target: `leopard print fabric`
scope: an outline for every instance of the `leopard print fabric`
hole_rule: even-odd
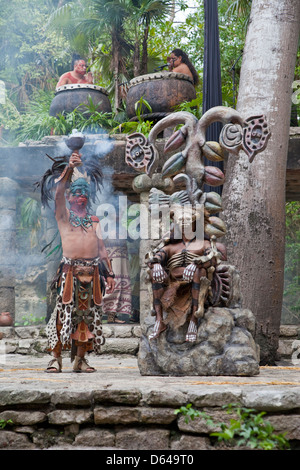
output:
[[[63,304],[62,297],[66,278],[66,274],[62,272],[61,279],[61,286],[60,293],[57,295],[56,304],[48,323],[46,327],[46,333],[48,340],[49,349],[52,351],[60,340],[64,349],[67,349],[71,347],[71,340],[70,335],[75,332],[77,326],[72,324],[72,316],[75,311],[75,305],[76,279],[74,276],[73,298],[70,304]],[[102,334],[102,307],[92,304],[89,314],[93,319],[88,329],[94,334],[93,347],[95,353],[100,354],[102,345],[104,344],[105,340]],[[58,337],[57,329],[57,319],[62,324],[62,328]]]

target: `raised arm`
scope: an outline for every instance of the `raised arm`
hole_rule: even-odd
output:
[[[62,174],[60,179],[57,184],[55,196],[55,216],[57,221],[67,221],[69,218],[69,213],[66,205],[65,192],[67,188],[67,184],[72,174],[75,167],[81,165],[81,155],[78,154],[78,152],[74,152],[69,159],[69,163]]]

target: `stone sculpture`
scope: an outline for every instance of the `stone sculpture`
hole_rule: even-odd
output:
[[[198,120],[192,113],[182,112],[170,114],[154,126],[147,139],[141,134],[135,133],[127,137],[126,162],[138,171],[145,173],[154,182],[149,194],[149,209],[154,205],[170,207],[171,228],[164,238],[147,256],[146,262],[149,268],[149,278],[153,293],[153,304],[152,315],[156,317],[154,324],[150,314],[142,326],[143,333],[139,355],[140,372],[145,375],[256,375],[259,371],[259,352],[253,338],[255,331],[255,323],[253,313],[240,307],[239,276],[234,267],[227,263],[226,247],[217,240],[225,235],[226,227],[219,215],[222,210],[222,200],[217,192],[204,192],[203,185],[207,184],[213,187],[223,185],[225,178],[224,174],[218,167],[204,165],[204,157],[213,162],[226,160],[229,152],[236,155],[242,150],[247,154],[250,162],[266,147],[270,134],[265,116],[261,115],[244,119],[236,110],[222,106],[210,109]],[[164,152],[178,151],[161,164],[155,144],[158,135],[166,128],[175,128],[178,124],[182,126],[174,132],[166,143]],[[215,121],[222,121],[223,127],[218,142],[206,142],[205,135],[207,127]],[[196,222],[196,212],[202,211],[203,227],[203,237],[187,237],[186,232]],[[171,194],[155,188],[158,173],[163,179],[170,178],[174,185]],[[182,237],[174,237],[174,229],[181,225]],[[185,225],[183,220],[179,213],[185,213]],[[180,185],[182,189],[175,191],[176,185]]]

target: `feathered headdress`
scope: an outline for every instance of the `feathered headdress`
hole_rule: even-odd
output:
[[[54,158],[47,156],[54,162],[51,168],[46,171],[39,182],[36,183],[36,188],[40,188],[41,192],[41,200],[43,207],[48,206],[50,201],[54,199],[54,190],[57,185],[56,181],[61,175],[68,165],[69,161],[69,157],[67,156]],[[97,160],[90,157],[86,158],[82,156],[82,165],[79,170],[73,172],[72,180],[68,183],[71,183],[80,177],[85,179],[90,185],[90,195],[92,202],[96,202],[96,194],[101,188],[103,179],[103,175],[99,167]]]

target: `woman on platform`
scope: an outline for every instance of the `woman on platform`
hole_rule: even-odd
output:
[[[187,54],[183,50],[179,49],[174,49],[171,53],[169,57],[167,58],[168,68],[171,72],[186,74],[193,80],[194,86],[198,85],[199,81],[199,77],[196,71]]]

